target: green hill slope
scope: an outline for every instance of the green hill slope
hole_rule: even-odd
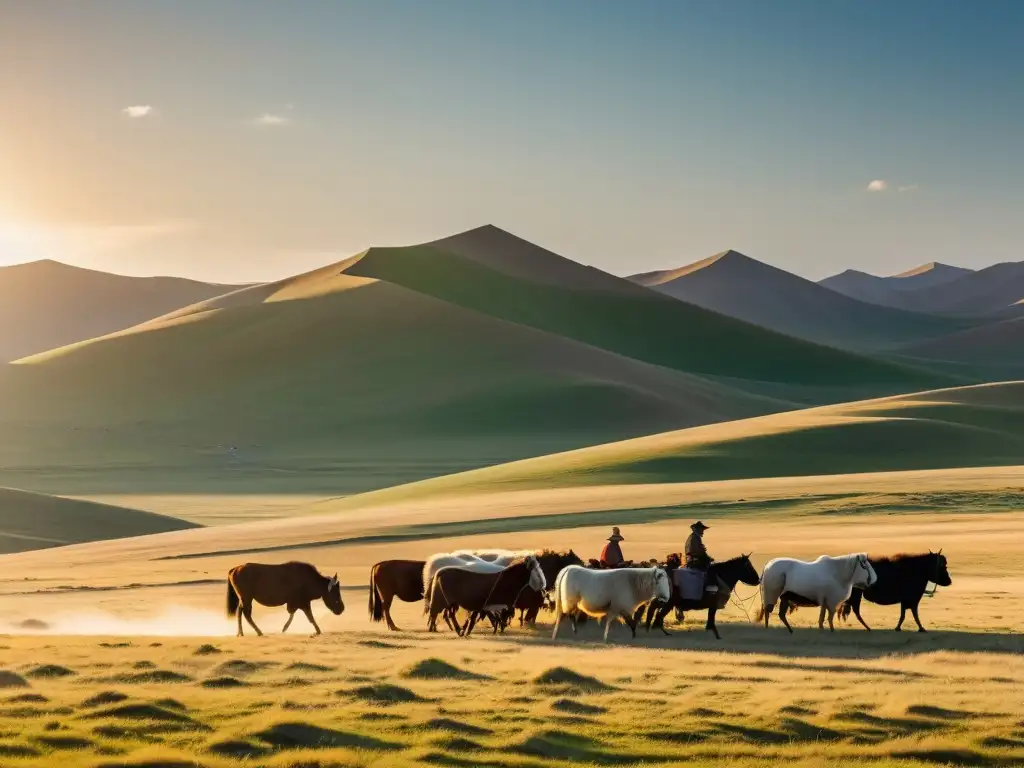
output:
[[[122,332],[28,358],[0,373],[0,483],[69,493],[270,491],[348,493],[679,426],[724,420],[791,407],[790,403],[746,394],[689,374],[652,365],[456,306],[396,285],[344,275],[332,266],[273,285],[249,288]]]
[[[479,261],[426,245],[402,248],[372,248],[346,265],[345,273],[388,281],[476,311],[543,330],[653,364],[700,374],[839,390],[830,400],[950,385],[960,380],[799,340],[635,286],[621,292],[571,288],[539,278],[529,280],[484,265]],[[503,240],[514,236],[500,233]]]
[[[1024,381],[959,388],[808,409],[671,432],[522,461],[381,491],[341,502],[316,505],[318,513],[353,506],[481,492],[601,485],[675,483],[732,479],[841,474],[1024,464]]]
[[[50,496],[0,487],[0,555],[85,542],[121,538],[195,528],[200,526],[179,519],[143,511],[85,501]]]

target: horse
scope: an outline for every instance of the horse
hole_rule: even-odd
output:
[[[521,592],[526,589],[542,591],[547,587],[544,575],[535,556],[531,555],[516,560],[497,573],[450,566],[438,570],[430,589],[429,626],[436,626],[436,618],[443,613],[447,616],[452,609],[462,608],[471,613],[462,636],[466,637],[471,633],[479,617],[485,614],[503,611],[512,606]]]
[[[480,572],[496,573],[504,569],[512,561],[504,562],[502,558],[495,560],[483,560],[470,553],[437,553],[431,556],[425,561],[422,572],[422,577],[424,588],[424,613],[429,612],[431,586],[435,575],[441,568],[448,567],[470,568]]]
[[[535,554],[545,576],[548,587],[552,589],[561,570],[570,565],[583,565],[583,561],[572,549],[561,552],[546,549]],[[514,607],[520,610],[519,627],[528,626],[536,628],[536,621],[539,611],[545,605],[545,593],[528,590],[523,592],[517,600]]]
[[[423,570],[426,561],[402,560],[388,560],[376,563],[371,569],[368,610],[372,621],[377,622],[385,620],[390,631],[400,631],[390,615],[390,609],[395,596],[405,602],[416,602],[424,597]]]
[[[252,618],[252,604],[254,600],[264,606],[271,607],[286,605],[289,615],[281,633],[286,632],[292,622],[295,612],[301,608],[314,628],[316,636],[322,634],[312,614],[311,601],[322,598],[325,605],[336,615],[341,615],[345,608],[342,598],[337,574],[329,578],[322,575],[312,564],[302,562],[292,561],[280,564],[245,563],[229,570],[226,608],[228,616],[237,616],[238,629],[237,636],[243,636],[242,615],[260,637],[264,635]]]
[[[429,573],[429,581],[425,581],[424,596],[424,613],[429,615],[430,611],[432,590],[437,580],[437,574],[446,569],[450,568],[478,573],[497,574],[506,569],[506,564],[475,559],[471,560],[465,560],[456,555],[441,554],[433,556],[427,560],[423,570],[424,578]],[[443,617],[447,625],[457,633],[461,635],[461,630],[456,619],[457,606],[445,611]],[[428,631],[436,632],[436,615],[428,620]],[[492,617],[492,622],[498,621]]]
[[[616,618],[620,618],[631,628],[632,638],[636,637],[636,623],[633,617],[639,607],[654,600],[668,601],[671,596],[671,584],[667,572],[660,567],[640,568],[618,568],[595,570],[571,564],[560,572],[555,584],[555,614],[552,639],[557,636],[562,617],[566,615],[570,616],[574,635],[577,630],[577,611],[593,617],[605,617],[604,642],[608,641],[610,627]]]
[[[717,640],[721,638],[715,622],[717,610],[724,607],[738,581],[750,586],[760,586],[761,580],[747,554],[725,561],[712,563],[708,569],[706,583],[724,585],[727,590],[716,592],[704,592],[701,600],[684,600],[679,590],[673,582],[670,600],[663,603],[652,602],[646,609],[646,630],[650,630],[653,621],[667,636],[669,633],[664,626],[664,620],[669,611],[674,608],[678,616],[687,611],[708,610],[708,616],[705,629],[713,632]],[[665,568],[669,574],[680,566],[681,558],[677,553],[667,556]],[[645,609],[643,605],[634,618],[639,621]]]
[[[757,621],[763,619],[766,628],[775,603],[781,599],[779,617],[790,633],[794,632],[785,616],[791,604],[820,606],[819,629],[824,629],[824,619],[827,611],[830,631],[834,632],[834,615],[840,604],[849,599],[852,589],[857,586],[868,587],[877,582],[877,575],[865,553],[854,553],[836,557],[821,556],[811,563],[791,558],[776,558],[768,562],[762,571],[761,582],[762,606],[758,612]]]
[[[953,583],[948,571],[946,556],[941,555],[941,548],[938,553],[918,554],[899,554],[889,557],[869,558],[878,576],[877,583],[865,589],[854,588],[850,597],[839,609],[839,619],[846,620],[852,611],[867,631],[871,629],[860,614],[860,609],[862,598],[879,605],[901,604],[901,614],[894,631],[900,631],[909,607],[920,632],[926,632],[918,616],[918,606],[930,581],[939,586],[949,586]]]

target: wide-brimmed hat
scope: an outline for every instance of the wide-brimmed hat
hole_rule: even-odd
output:
[[[625,539],[620,534],[620,530],[616,525],[612,529],[612,536],[608,537],[608,541],[622,541]]]
[[[701,531],[709,529],[709,526],[705,525],[702,521],[698,520],[690,526],[692,530],[701,530]]]

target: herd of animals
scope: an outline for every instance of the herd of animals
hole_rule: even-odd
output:
[[[384,560],[371,568],[368,608],[372,621],[385,621],[390,630],[399,631],[391,615],[392,601],[423,602],[428,631],[437,632],[439,617],[459,636],[468,637],[480,620],[488,620],[494,632],[504,632],[518,612],[520,626],[534,627],[541,608],[554,611],[553,639],[558,634],[563,618],[569,617],[575,635],[578,623],[590,617],[604,622],[605,643],[612,624],[620,618],[635,636],[641,622],[665,631],[664,618],[674,609],[680,622],[686,612],[707,611],[706,629],[720,639],[714,616],[731,600],[737,583],[758,587],[761,605],[756,619],[766,626],[777,604],[780,621],[793,633],[786,615],[801,606],[820,607],[818,627],[823,629],[826,615],[831,632],[837,612],[844,620],[852,612],[867,630],[871,630],[861,615],[861,601],[902,606],[897,632],[910,609],[920,632],[924,632],[917,609],[930,583],[948,587],[951,583],[946,557],[940,552],[874,557],[857,553],[806,561],[783,557],[770,560],[759,575],[748,555],[710,564],[697,594],[685,593],[674,573],[683,569],[680,553],[669,554],[665,560],[605,569],[592,560],[588,567],[573,551],[514,551],[495,549],[438,553],[424,560]],[[286,631],[300,609],[320,635],[310,604],[320,598],[336,616],[345,610],[338,576],[325,577],[311,564],[295,561],[282,564],[245,563],[228,571],[227,614],[237,619],[239,637],[243,634],[242,618],[262,636],[252,617],[253,601],[269,607],[286,606],[289,615],[282,632]],[[460,624],[459,611],[468,617]]]

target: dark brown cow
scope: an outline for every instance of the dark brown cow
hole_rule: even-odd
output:
[[[293,561],[282,564],[247,563],[233,568],[228,573],[227,616],[237,615],[238,627],[237,636],[243,636],[242,621],[243,615],[259,636],[263,634],[254,622],[251,613],[253,600],[269,608],[286,604],[289,616],[281,632],[286,632],[294,617],[295,612],[302,609],[318,635],[322,634],[311,612],[311,602],[322,598],[325,604],[336,616],[345,611],[337,575],[329,578],[322,575],[312,564]]]
[[[389,630],[400,631],[389,613],[394,597],[406,602],[415,602],[424,598],[423,571],[426,561],[402,560],[389,560],[376,563],[371,570],[368,609],[372,620],[378,622],[385,619]]]
[[[450,608],[462,608],[471,614],[463,635],[468,637],[480,616],[492,611],[511,608],[524,590],[531,589],[542,591],[546,585],[543,572],[535,556],[530,556],[513,561],[500,573],[480,573],[456,567],[444,567],[435,574],[430,599],[428,626],[436,626],[437,617]]]

